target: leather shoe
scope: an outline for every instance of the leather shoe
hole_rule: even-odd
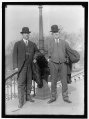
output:
[[[49,104],[57,100],[55,99],[57,98],[54,98],[50,99],[47,103]]]
[[[68,103],[73,103],[69,100],[68,99],[64,100],[64,101]]]
[[[23,107],[23,103],[19,103],[18,108],[22,108]]]
[[[27,98],[27,101],[34,102],[36,102],[30,98]]]

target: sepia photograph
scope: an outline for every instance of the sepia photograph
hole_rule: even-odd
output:
[[[36,116],[43,116],[41,115],[50,116],[77,116],[81,116],[79,117],[87,116],[87,67],[87,35],[88,3],[86,2],[68,2],[53,2],[39,2],[31,3],[33,2],[9,3],[3,2],[2,5],[2,28],[2,43],[3,47],[2,51],[4,56],[2,56],[3,60],[3,68],[5,73],[2,82],[2,117],[17,117],[21,116],[23,117],[27,116],[29,117],[33,115]]]

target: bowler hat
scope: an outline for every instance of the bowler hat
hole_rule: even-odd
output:
[[[57,25],[52,25],[51,27],[51,31],[49,31],[55,33],[59,31],[59,30]]]
[[[23,34],[24,33],[31,33],[31,30],[30,32],[28,27],[23,27],[22,30],[22,32],[19,32]]]

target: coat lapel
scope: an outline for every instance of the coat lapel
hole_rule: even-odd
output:
[[[31,51],[35,48],[34,47],[33,43],[29,40],[28,41],[28,45],[29,51]]]
[[[32,45],[29,39],[28,41],[28,46],[31,48]]]
[[[22,38],[21,42],[21,46],[20,47],[22,48],[22,52],[25,53],[25,44]]]

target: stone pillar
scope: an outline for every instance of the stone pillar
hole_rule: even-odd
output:
[[[50,94],[50,89],[47,83],[44,79],[42,79],[43,81],[43,87],[42,88],[38,88],[37,86],[36,90],[36,94],[35,98],[40,99],[46,99],[50,97],[51,93]],[[43,25],[42,12],[42,7],[40,4],[39,9],[39,48],[42,54],[43,52],[44,54],[44,44],[43,31]]]

